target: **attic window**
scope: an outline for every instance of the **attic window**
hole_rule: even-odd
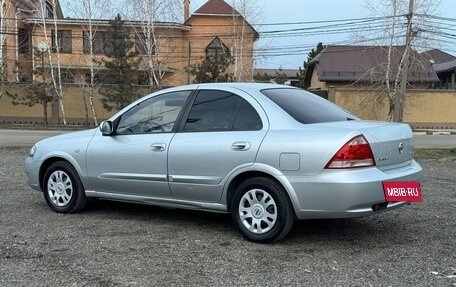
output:
[[[54,18],[54,11],[52,3],[48,2],[46,2],[46,18]]]
[[[211,61],[218,62],[222,61],[223,57],[226,56],[225,53],[228,48],[222,42],[219,37],[215,37],[213,41],[206,47],[206,54],[207,56]]]

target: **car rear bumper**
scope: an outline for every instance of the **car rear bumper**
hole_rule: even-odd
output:
[[[349,218],[366,216],[398,208],[407,204],[409,202],[391,202],[387,203],[384,195],[382,183],[386,181],[418,181],[421,177],[422,170],[419,164],[413,161],[408,165],[403,167],[385,171],[380,170],[376,167],[368,168],[345,170],[325,170],[319,175],[310,177],[296,176],[292,177],[288,176],[286,177],[289,181],[292,188],[291,192],[291,196],[296,215],[298,219],[332,218]]]

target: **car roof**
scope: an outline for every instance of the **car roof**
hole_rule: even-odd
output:
[[[207,83],[197,84],[198,88],[211,87],[225,87],[238,88],[253,89],[258,90],[276,88],[294,88],[294,87],[283,85],[267,83],[263,83],[243,82],[226,82],[222,83]]]

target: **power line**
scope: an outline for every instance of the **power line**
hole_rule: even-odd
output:
[[[265,23],[267,26],[302,25],[292,29],[282,29],[261,31],[259,35],[263,38],[275,39],[295,37],[303,37],[319,35],[340,35],[348,33],[362,32],[368,30],[372,33],[379,32],[388,28],[390,24],[384,23],[384,20],[390,20],[394,17],[380,17],[348,19],[297,22]],[[418,32],[424,33],[438,37],[442,43],[450,45],[455,43],[451,41],[455,39],[456,35],[446,32],[432,31],[439,29],[439,25],[444,25],[449,21],[455,23],[456,19],[450,18],[438,17],[427,15],[418,15],[428,20],[428,23],[422,24],[423,28]],[[269,47],[266,49],[255,49],[253,55],[258,56],[284,56],[303,55],[307,54],[309,49],[316,46],[311,44],[292,46]],[[389,37],[379,37],[368,39],[337,42],[341,44],[359,44],[390,39]],[[214,38],[214,32],[208,32],[206,33],[194,33],[190,35],[190,39],[195,41]],[[234,31],[216,34],[221,38],[234,40],[238,38]],[[168,52],[178,56],[184,56],[188,54],[187,49],[179,48]],[[84,49],[72,47],[72,53],[76,56],[82,55],[86,56],[89,54],[83,52]],[[30,36],[37,37],[44,37],[44,32],[37,28]],[[202,54],[206,51],[204,47],[193,47],[193,51],[198,54]],[[13,29],[6,29],[2,34],[11,35],[18,35]],[[81,31],[79,35],[72,35],[71,39],[86,39]],[[173,36],[166,35],[165,39],[182,39],[181,35]],[[204,27],[209,25],[193,25],[191,29],[196,30],[200,27]],[[243,38],[248,41],[256,38],[252,35],[248,35]],[[399,15],[395,18],[401,22],[404,15]],[[430,40],[436,40],[429,37],[419,36],[423,39]],[[50,32],[47,36],[53,39],[54,33]],[[132,41],[136,38],[132,36],[127,38]],[[244,56],[251,56],[252,53],[245,53]],[[399,35],[394,39],[400,39],[403,35]],[[454,31],[454,29],[448,28],[447,31]],[[158,44],[161,38],[159,36]],[[330,44],[338,44],[336,43],[327,43]]]

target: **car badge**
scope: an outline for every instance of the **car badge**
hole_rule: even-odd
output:
[[[404,144],[401,142],[399,145],[398,150],[401,155],[404,151]]]

